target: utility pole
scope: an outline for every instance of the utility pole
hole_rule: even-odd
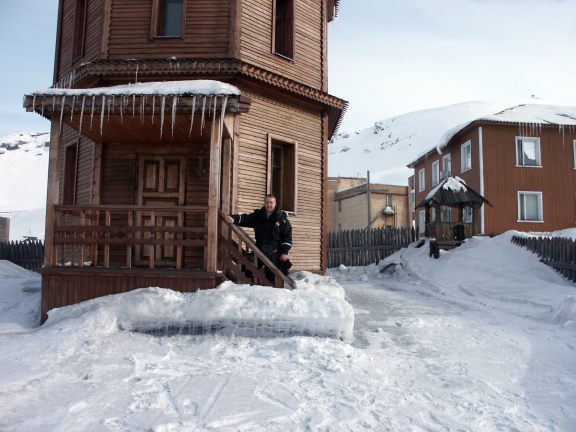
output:
[[[367,229],[370,229],[371,227],[372,222],[371,217],[371,201],[370,180],[370,172],[368,169],[367,174],[367,202],[368,218],[368,222]]]

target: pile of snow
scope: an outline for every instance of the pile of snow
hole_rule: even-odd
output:
[[[75,320],[80,321],[76,327],[105,325],[111,332],[115,329],[162,335],[173,334],[201,334],[209,332],[259,337],[297,335],[331,337],[351,341],[354,322],[353,307],[345,300],[343,288],[331,279],[305,272],[298,274],[297,289],[291,291],[260,286],[238,285],[227,281],[214,290],[201,291],[194,293],[183,293],[161,288],[143,288],[128,293],[94,299],[80,304],[49,311],[48,326]]]
[[[555,307],[553,315],[553,322],[557,323],[563,326],[573,325],[576,326],[576,295],[571,295],[566,297]]]
[[[44,232],[49,146],[50,134],[43,132],[36,133],[17,133],[0,138],[0,216],[10,218],[10,240],[20,240],[25,236],[44,237]]]
[[[0,260],[0,334],[5,333],[11,333],[15,331],[20,331],[34,327],[38,325],[40,316],[40,276],[36,273],[32,272],[5,260]]]
[[[28,277],[33,277],[36,273],[23,268],[7,260],[0,260],[0,279],[10,279]]]
[[[450,190],[454,192],[460,192],[460,191],[464,192],[468,191],[463,180],[458,177],[454,177],[450,177],[449,176],[443,186],[444,191],[445,190]]]

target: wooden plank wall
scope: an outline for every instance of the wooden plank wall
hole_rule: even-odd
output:
[[[295,269],[319,270],[321,254],[322,158],[322,118],[320,112],[296,107],[286,102],[281,102],[280,97],[269,93],[265,95],[251,86],[240,87],[244,94],[252,98],[251,111],[240,116],[240,129],[238,183],[237,210],[241,212],[249,212],[262,206],[263,198],[266,193],[267,167],[267,138],[269,133],[298,141],[298,193],[297,214],[289,217],[293,227],[293,248],[290,255]]]
[[[323,2],[316,0],[297,0],[296,5],[294,53],[293,63],[272,53],[272,32],[273,0],[242,0],[241,59],[318,89],[322,89],[323,79],[323,63],[322,59],[323,47]]]
[[[227,55],[229,43],[230,0],[186,0],[186,21],[182,38],[151,39],[151,27],[152,1],[132,0],[113,0],[112,5],[108,51],[109,59],[136,58],[202,57],[223,57]]]

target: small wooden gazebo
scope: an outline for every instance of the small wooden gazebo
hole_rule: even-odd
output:
[[[478,225],[479,218],[477,213],[484,203],[492,206],[488,200],[468,186],[463,180],[456,176],[450,176],[442,180],[415,208],[425,208],[425,236],[432,239],[430,246],[431,255],[437,256],[439,249],[450,249],[460,245],[464,240],[481,232]],[[448,220],[442,218],[442,207],[456,208],[458,211],[455,217],[451,211]],[[464,215],[466,209],[471,209],[472,217],[470,222],[466,223]],[[432,221],[432,211],[435,216]]]

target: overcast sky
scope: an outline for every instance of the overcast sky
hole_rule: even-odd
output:
[[[374,121],[412,111],[472,100],[493,100],[526,98],[531,95],[565,104],[576,105],[576,0],[342,0],[340,15],[330,26],[329,69],[330,93],[351,102],[341,130],[368,128]],[[23,112],[22,96],[27,92],[48,87],[52,82],[57,0],[0,0],[0,136],[19,131],[48,130],[48,124],[37,115]]]

